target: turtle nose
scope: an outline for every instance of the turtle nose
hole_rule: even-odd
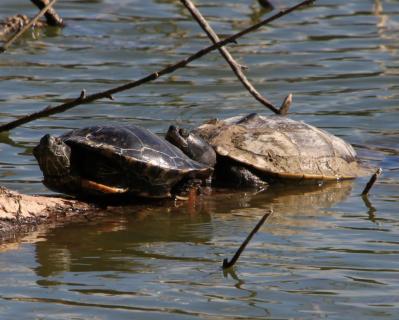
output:
[[[51,134],[47,134],[43,136],[40,141],[40,145],[47,146],[49,146],[55,143],[56,142],[56,138],[50,135]]]
[[[179,136],[178,129],[176,126],[172,125],[170,125],[165,137],[166,137],[167,140],[172,139],[176,139],[177,136]]]
[[[50,134],[47,134],[43,136],[40,141],[40,144],[44,145],[48,145],[50,144],[52,139],[50,138],[52,138]]]

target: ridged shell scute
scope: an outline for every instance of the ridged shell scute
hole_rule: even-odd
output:
[[[224,156],[276,177],[291,179],[321,179],[325,180],[348,179],[356,177],[358,170],[358,163],[356,153],[352,146],[340,138],[308,124],[281,116],[263,116],[256,114],[252,114],[246,117],[236,117],[224,120],[215,120],[204,124],[195,131],[211,144],[219,155]]]

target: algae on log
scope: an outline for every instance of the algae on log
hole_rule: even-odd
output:
[[[62,222],[74,217],[93,214],[99,211],[98,207],[81,201],[52,196],[42,196],[21,194],[0,186],[0,236],[9,233],[23,231],[33,226],[46,223],[53,223],[58,221]]]

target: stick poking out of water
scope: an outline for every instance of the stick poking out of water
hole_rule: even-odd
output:
[[[380,167],[371,177],[367,184],[366,185],[361,195],[364,196],[368,195],[369,192],[372,187],[378,178],[381,174],[382,173],[382,169]]]
[[[44,14],[46,21],[49,26],[53,26],[62,27],[64,26],[64,23],[62,19],[55,10],[55,9],[51,7],[52,8],[48,8]],[[49,3],[49,0],[32,0],[30,1],[34,4],[41,10]]]
[[[250,233],[241,245],[233,257],[229,262],[227,258],[226,257],[223,261],[222,268],[225,269],[231,268],[237,261],[240,256],[245,249],[247,245],[254,235],[269,217],[272,215],[273,211],[269,209],[269,211],[264,214],[264,215]]]

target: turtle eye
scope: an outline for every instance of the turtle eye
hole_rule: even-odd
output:
[[[189,131],[186,129],[183,128],[179,129],[179,133],[181,137],[182,136],[184,138],[188,138],[189,136]]]

